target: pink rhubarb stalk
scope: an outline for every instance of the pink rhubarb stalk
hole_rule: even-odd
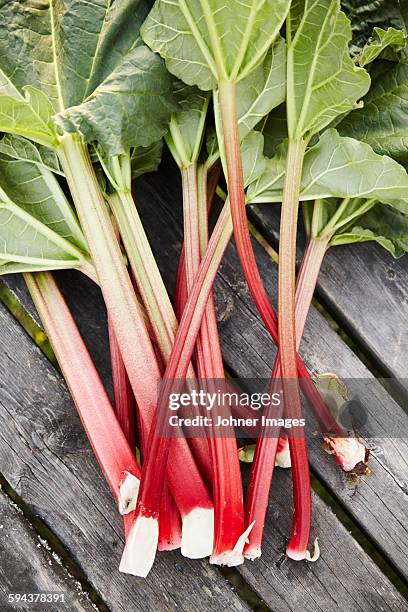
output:
[[[159,426],[167,413],[169,393],[173,391],[176,380],[184,379],[190,362],[205,309],[214,279],[231,233],[229,205],[225,204],[213,233],[182,316],[171,355],[167,364],[160,391],[158,406],[150,432],[148,443],[148,451],[142,466],[142,476],[134,524],[126,545],[121,565],[127,568],[131,565],[133,572],[143,576],[147,574],[154,560],[153,545],[158,536],[157,521],[160,509],[160,502],[165,481],[167,461],[171,442],[168,436],[163,435]],[[205,508],[204,497],[202,511],[196,513],[194,521],[188,534],[192,544],[198,549],[206,549],[206,542],[202,542],[202,533],[207,534],[214,522],[212,501],[208,496]],[[190,477],[184,484],[187,494],[195,489],[196,483]]]
[[[232,566],[243,563],[244,525],[242,484],[234,432],[232,427],[228,437],[219,437],[215,428],[210,426],[208,434],[211,462],[213,469],[212,487],[215,513],[214,526],[214,546],[211,557],[211,563]],[[185,266],[188,293],[192,289],[201,259],[204,255],[208,244],[207,181],[207,172],[205,166],[201,166],[197,172],[195,163],[188,168],[182,171],[183,185],[185,252]],[[219,340],[214,301],[211,291],[196,342],[196,361],[199,380],[207,386],[211,387],[214,381],[224,379],[224,368]]]
[[[78,136],[65,134],[60,139],[58,154],[76,206],[77,213],[91,253],[104,299],[115,333],[139,410],[146,422],[152,418],[157,406],[160,371],[151,341],[116,238],[113,226],[86,147]],[[200,511],[202,502],[206,511],[210,502],[207,490],[186,443],[184,455],[175,450],[173,460],[169,465],[169,486],[182,516],[183,524],[187,532],[191,529],[191,523],[196,520],[194,510]],[[159,505],[152,510],[147,499],[143,510],[150,519],[145,524],[147,532],[145,553],[142,565],[130,554],[135,524],[130,531],[120,569],[125,572],[146,574],[153,563],[158,541],[158,517]],[[186,473],[195,486],[185,487]]]
[[[71,314],[51,274],[44,272],[24,275],[26,283],[50,341],[93,450],[122,514],[125,514],[135,509],[140,477],[140,470],[133,453],[123,433],[98,374]]]
[[[297,374],[296,340],[295,327],[295,256],[299,187],[305,143],[301,142],[289,143],[287,166],[291,171],[286,175],[282,208],[279,277],[279,310],[281,314],[278,327],[284,395],[284,403],[286,415],[291,418],[301,418],[301,408]],[[221,115],[227,171],[227,180],[235,238],[242,268],[252,295],[262,317],[269,319],[273,310],[259,274],[250,239],[245,208],[245,196],[236,109],[235,84],[226,81],[219,84],[219,88]],[[296,436],[292,433],[289,439],[291,455],[295,508],[291,540],[286,553],[295,559],[305,558],[310,534],[311,506],[310,481],[305,440],[302,436]],[[274,458],[269,467],[273,472]]]
[[[114,405],[115,411],[123,432],[128,442],[131,449],[135,449],[135,420],[134,399],[132,389],[120,351],[112,325],[108,319],[109,338],[113,388],[114,396]]]
[[[302,413],[298,381],[296,356],[297,352],[295,314],[296,256],[296,241],[300,184],[304,153],[306,146],[303,141],[289,141],[288,148],[287,166],[282,205],[279,250],[279,318],[278,323],[281,370],[283,382],[285,415],[289,418],[296,419],[302,418]],[[299,433],[293,434],[293,427],[289,433],[289,443],[292,469],[294,513],[291,537],[286,551],[288,556],[295,560],[305,559],[308,555],[311,524],[311,496],[310,479],[305,438]]]

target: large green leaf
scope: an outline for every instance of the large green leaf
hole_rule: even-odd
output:
[[[135,147],[131,153],[131,164],[132,178],[135,179],[146,173],[152,172],[157,170],[161,161],[162,156],[163,144],[162,140],[158,141],[159,142],[154,143],[148,147]]]
[[[395,257],[399,257],[408,252],[408,215],[386,205],[381,204],[377,204],[367,213],[358,219],[357,224],[342,232],[336,233],[331,242],[332,246],[370,241],[375,241],[388,251]]]
[[[144,41],[165,59],[168,69],[187,84],[197,86],[203,90],[212,90],[220,80],[238,81],[248,75],[263,59],[276,38],[288,12],[290,0],[250,0],[246,2],[237,2],[233,0],[225,0],[221,3],[217,0],[157,0],[141,31]]]
[[[60,236],[76,245],[80,249],[86,251],[86,244],[78,222],[72,209],[68,202],[66,197],[51,171],[40,164],[12,158],[0,152],[0,187],[1,199],[5,202],[12,202],[38,221],[53,230]]]
[[[209,94],[203,92],[197,88],[188,86],[178,80],[174,80],[174,93],[179,106],[177,112],[172,115],[169,126],[169,131],[166,137],[166,141],[171,151],[173,156],[180,167],[187,167],[198,159],[205,128],[205,123],[209,101]]]
[[[0,269],[1,274],[25,270],[29,271],[38,270],[80,267],[88,257],[86,243],[75,215],[55,176],[44,163],[44,152],[40,149],[35,153],[35,145],[14,137],[6,137],[0,152],[0,259],[5,263]]]
[[[28,86],[22,89],[24,96],[19,94],[16,98],[8,95],[0,95],[0,131],[6,132],[26,137],[36,142],[49,147],[55,146],[57,141],[55,129],[52,120],[53,109],[50,102],[42,92],[32,87]]]
[[[380,76],[373,84],[364,101],[364,107],[349,114],[337,127],[340,133],[368,143],[379,153],[389,155],[404,165],[408,166],[408,63],[402,63],[395,66]]]
[[[393,28],[402,29],[404,25],[401,10],[405,0],[400,4],[399,0],[341,0],[341,4],[344,11],[350,20],[352,29],[352,45],[351,47],[353,54],[359,53],[370,38],[375,27],[384,28]]]
[[[245,187],[256,181],[259,176],[263,173],[265,166],[265,159],[263,155],[264,141],[262,134],[256,131],[251,131],[245,138],[242,143],[242,163],[244,182]]]
[[[283,103],[286,96],[286,45],[283,39],[279,38],[267,55],[264,61],[245,78],[237,84],[236,98],[237,102],[237,112],[240,136],[242,140],[270,111]]]
[[[30,141],[24,138],[6,133],[0,141],[0,153],[12,159],[31,162],[48,169],[57,174],[62,174],[57,155],[47,147],[39,145],[35,145]]]
[[[371,62],[379,56],[385,49],[390,48],[396,52],[401,50],[404,46],[406,41],[406,35],[405,30],[401,30],[393,28],[389,28],[386,30],[376,27],[373,32],[373,36],[369,40],[362,50],[358,57],[358,64],[363,67]]]
[[[24,101],[21,96],[26,85],[34,87],[48,99],[48,109],[52,108],[57,126],[66,130],[79,132],[87,142],[97,140],[109,155],[119,154],[136,145],[145,146],[160,139],[174,107],[170,91],[171,81],[159,57],[154,55],[142,42],[139,35],[139,28],[149,8],[143,0],[122,0],[115,2],[108,0],[73,0],[41,2],[34,0],[0,0],[0,94],[6,94],[7,98],[0,97],[0,129],[23,135],[51,147],[53,143],[37,133],[35,100]]]
[[[20,207],[10,201],[2,202],[0,194],[0,257],[5,260],[23,264],[39,266],[44,269],[74,268],[80,266],[84,258],[82,253],[69,242]],[[4,273],[4,269],[0,268],[0,273]]]
[[[325,127],[334,119],[343,113],[350,111],[369,88],[370,80],[368,73],[363,69],[355,66],[349,55],[348,45],[351,38],[350,24],[346,16],[340,10],[339,0],[293,0],[287,23],[288,50],[287,61],[288,83],[287,98],[288,131],[290,139],[295,140],[312,135]]]
[[[374,198],[391,204],[403,210],[408,210],[408,175],[404,168],[389,157],[376,154],[369,145],[350,138],[342,137],[332,128],[323,133],[316,145],[307,149],[304,160],[300,194],[300,200],[312,200],[330,197]],[[286,161],[287,142],[278,147],[275,158],[266,162],[265,170],[258,180],[251,184],[247,192],[248,203],[281,201]]]

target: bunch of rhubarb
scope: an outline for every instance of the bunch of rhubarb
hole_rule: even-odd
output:
[[[1,274],[23,273],[90,442],[124,520],[126,542],[119,570],[139,576],[148,575],[157,552],[179,548],[189,558],[209,557],[212,564],[234,566],[259,557],[274,467],[292,468],[294,515],[287,555],[293,559],[316,561],[320,548],[309,551],[312,516],[311,491],[306,440],[302,428],[261,427],[255,444],[238,449],[237,433],[231,425],[220,436],[214,425],[204,425],[191,437],[178,425],[170,436],[167,421],[170,394],[177,390],[214,392],[226,384],[212,286],[230,239],[234,236],[243,273],[261,319],[277,347],[275,364],[271,356],[270,398],[283,386],[283,403],[265,408],[265,415],[303,421],[301,388],[322,430],[326,448],[344,471],[365,473],[369,453],[353,431],[343,431],[326,391],[318,388],[298,353],[323,258],[330,247],[374,239],[396,257],[408,252],[408,174],[392,146],[385,150],[358,125],[371,119],[359,117],[363,96],[375,96],[384,76],[381,54],[387,50],[399,73],[404,71],[405,30],[386,27],[359,47],[350,45],[353,29],[338,0],[224,2],[221,8],[216,0],[156,0],[150,11],[143,0],[116,0],[112,2],[50,2],[40,10],[35,0],[4,1],[0,3],[0,200]],[[158,169],[165,146],[182,176],[183,238],[174,297],[168,293],[134,198],[133,184],[144,173]],[[111,402],[51,271],[72,268],[96,282],[106,305],[114,396]],[[271,303],[256,263],[246,213],[246,204],[281,203],[278,296],[278,312]],[[309,239],[298,275],[295,264],[299,203]],[[252,463],[248,487],[244,496],[240,462]],[[225,200],[218,216],[212,207],[216,190]],[[225,181],[226,192],[216,188]],[[229,409],[239,415],[239,405]]]

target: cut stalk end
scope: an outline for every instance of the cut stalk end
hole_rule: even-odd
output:
[[[119,568],[120,572],[142,577],[146,577],[153,565],[157,548],[159,533],[159,524],[157,518],[139,516],[136,519],[128,535]]]
[[[252,547],[249,545],[245,551],[244,556],[247,559],[253,561],[261,556],[262,552],[261,551],[261,547],[257,545]]]
[[[229,551],[224,551],[217,555],[212,555],[210,559],[211,564],[221,565],[225,565],[229,567],[237,566],[243,564],[244,560],[243,552],[245,545],[249,542],[248,537],[256,521],[253,521],[248,527],[241,535],[238,539],[233,549]]]
[[[289,446],[289,442],[287,437],[282,437],[279,439],[277,451],[275,459],[275,466],[283,468],[290,468],[291,466],[290,450]]]
[[[337,462],[344,472],[353,473],[360,475],[368,474],[368,466],[369,450],[363,445],[357,437],[344,438],[336,437],[324,437],[324,450],[329,454],[333,454]]]
[[[214,530],[214,508],[195,508],[182,519],[182,531],[181,552],[183,556],[194,559],[202,558],[210,556],[213,548]]]
[[[303,551],[295,548],[290,548],[290,543],[286,551],[286,555],[293,560],[298,561],[305,560],[311,562],[317,561],[320,556],[320,548],[318,542],[318,538],[316,538],[314,542],[314,548],[312,556],[307,549]]]
[[[129,472],[124,472],[124,477],[122,481],[119,486],[118,508],[121,515],[125,515],[135,510],[136,508],[138,494],[140,483],[139,479]]]

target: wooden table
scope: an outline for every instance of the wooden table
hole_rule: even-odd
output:
[[[110,610],[114,611],[199,610],[350,611],[408,610],[403,594],[408,571],[407,513],[408,417],[401,406],[388,395],[381,383],[374,381],[369,414],[381,436],[371,440],[371,475],[352,487],[331,458],[324,453],[317,438],[308,445],[314,490],[313,535],[320,535],[321,557],[317,563],[295,563],[283,555],[292,519],[290,472],[277,469],[274,478],[261,559],[230,570],[210,566],[207,560],[189,561],[176,552],[159,554],[148,579],[137,579],[117,572],[123,544],[122,527],[111,496],[96,463],[61,375],[20,325],[26,315],[39,322],[21,277],[5,277],[2,296],[18,300],[18,320],[0,303],[0,471],[5,479],[0,494],[0,611],[25,608],[6,603],[8,592],[65,592],[66,604],[29,605],[29,610]],[[372,378],[377,374],[408,379],[408,258],[394,261],[375,245],[336,248],[326,257],[316,296],[326,312],[313,307],[309,317],[301,351],[312,372],[333,371],[344,377]],[[225,367],[233,376],[268,378],[276,351],[257,315],[239,267],[234,243],[229,247],[216,282],[216,299]],[[168,287],[172,292],[181,238],[181,211],[180,188],[173,165],[165,163],[159,173],[142,178],[137,185],[138,205]],[[76,272],[62,272],[57,275],[109,392],[110,382],[105,310],[98,289]],[[277,248],[278,207],[265,205],[250,211],[251,221],[269,244]],[[276,303],[277,269],[264,245],[254,239],[255,252],[269,293]],[[402,432],[398,440],[387,435],[396,425]]]

